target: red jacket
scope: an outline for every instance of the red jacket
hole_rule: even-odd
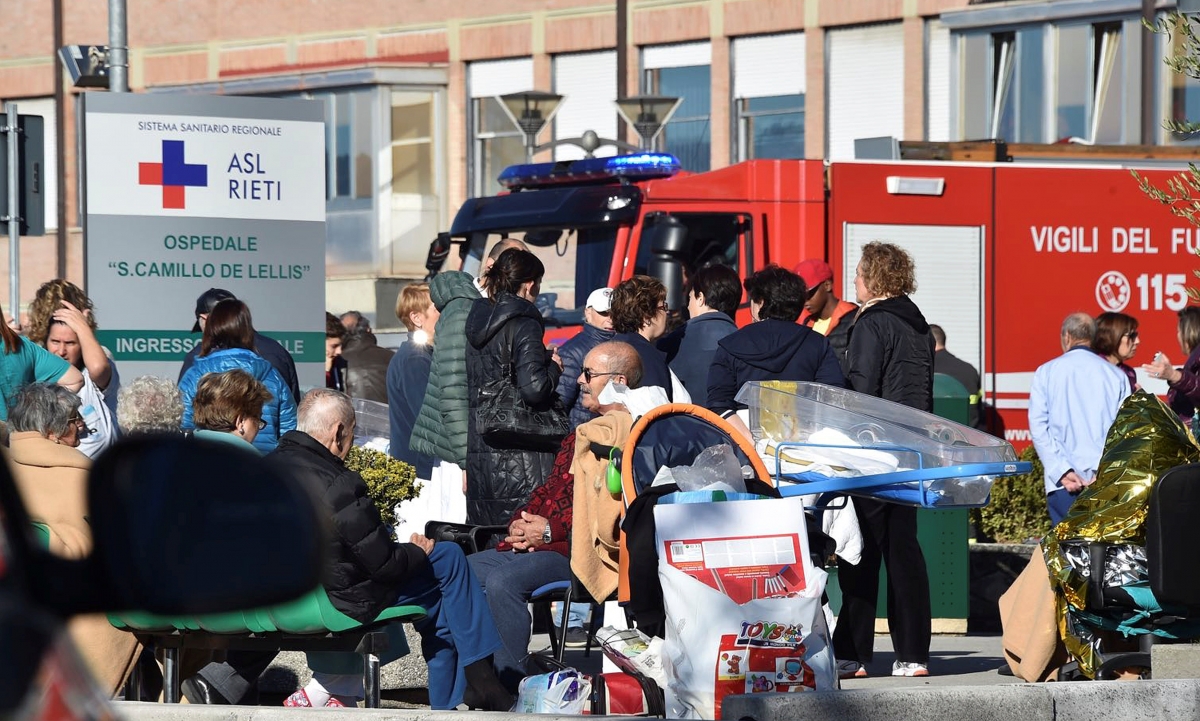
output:
[[[543,517],[549,520],[553,542],[535,547],[534,551],[554,551],[569,558],[569,547],[568,538],[572,525],[573,477],[570,471],[575,449],[575,433],[571,432],[564,440],[556,457],[551,471],[545,483],[534,490],[527,505],[517,510],[513,516],[513,521],[519,519],[522,511]],[[511,544],[502,541],[496,548],[501,551],[511,550]]]

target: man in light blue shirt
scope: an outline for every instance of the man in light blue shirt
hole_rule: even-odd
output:
[[[1130,391],[1128,379],[1122,372],[1089,349],[1095,334],[1095,320],[1083,313],[1073,313],[1063,321],[1061,336],[1063,355],[1040,366],[1035,373],[1031,387],[1028,416],[1032,440],[1046,472],[1044,480],[1049,512],[1053,525],[1065,517],[1078,492],[1094,481],[1108,431],[1122,403]]]

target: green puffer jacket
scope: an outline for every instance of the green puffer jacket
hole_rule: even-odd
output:
[[[410,446],[413,451],[433,456],[465,468],[468,427],[468,402],[465,324],[473,302],[481,296],[469,274],[457,270],[439,273],[430,283],[430,298],[441,314],[436,324],[430,377],[423,403],[413,431]]]

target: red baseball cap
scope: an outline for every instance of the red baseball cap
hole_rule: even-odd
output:
[[[831,268],[827,263],[822,260],[816,259],[807,259],[798,264],[793,271],[803,278],[807,287],[810,291],[824,281],[833,279],[833,273]]]

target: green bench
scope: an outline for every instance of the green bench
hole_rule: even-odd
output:
[[[179,658],[182,649],[327,652],[352,652],[363,656],[366,707],[378,708],[380,700],[380,655],[388,650],[387,625],[417,621],[426,615],[425,609],[418,606],[395,606],[384,609],[371,624],[362,624],[336,610],[323,588],[319,588],[293,601],[269,607],[237,612],[191,616],[170,617],[135,611],[108,614],[109,621],[114,627],[134,633],[143,644],[162,649],[164,656],[164,702],[179,703],[181,684]],[[409,651],[406,644],[400,656]]]

